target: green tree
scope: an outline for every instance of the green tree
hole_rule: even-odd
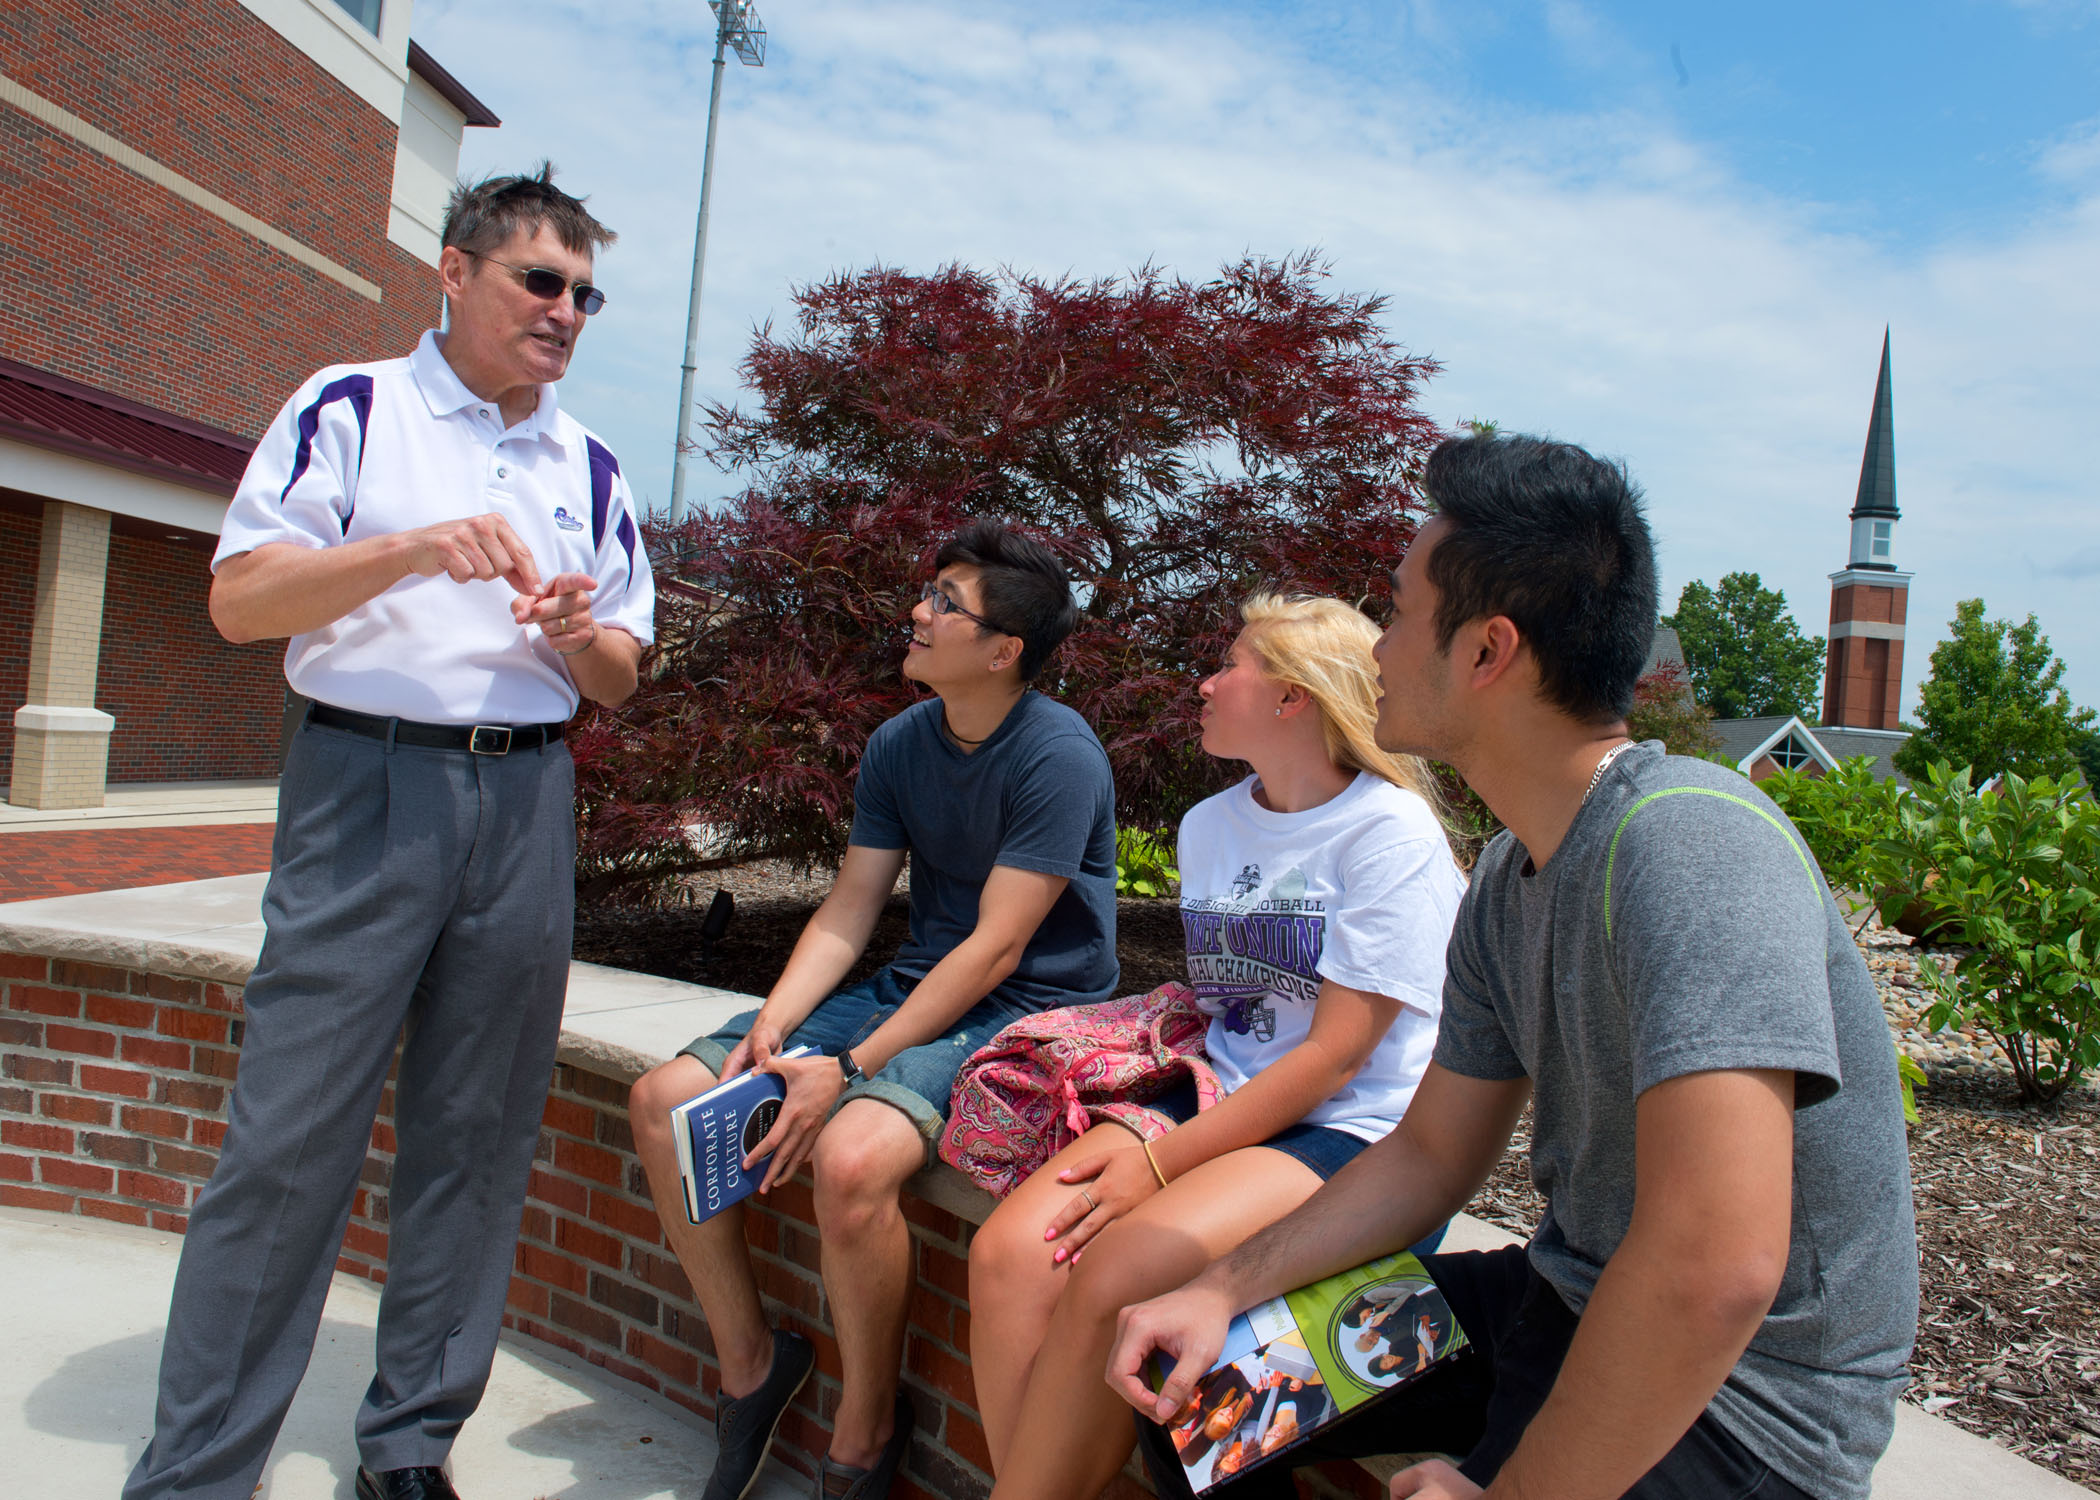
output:
[[[1719,719],[1794,714],[1813,718],[1823,679],[1825,652],[1822,637],[1804,637],[1788,611],[1783,591],[1765,589],[1756,573],[1734,572],[1723,576],[1717,589],[1695,580],[1682,590],[1676,613],[1661,620],[1678,633],[1696,697]]]
[[[1894,758],[1896,767],[1915,780],[1923,778],[1936,761],[1970,767],[1978,784],[2004,772],[2061,778],[2080,768],[2078,751],[2095,718],[2093,710],[2077,708],[2059,686],[2065,668],[2031,613],[2021,625],[1985,618],[1982,599],[1959,601],[1949,636],[1932,652],[1930,676],[1922,686],[1918,729]]]
[[[2073,755],[2082,773],[2089,793],[2100,793],[2100,731],[2090,727],[2079,729],[2072,741]]]

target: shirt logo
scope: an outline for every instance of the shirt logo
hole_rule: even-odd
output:
[[[576,532],[582,529],[583,523],[568,513],[565,507],[558,507],[554,510],[554,519],[558,529],[569,532]]]

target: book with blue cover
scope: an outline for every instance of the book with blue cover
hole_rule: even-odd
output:
[[[776,1120],[786,1091],[782,1078],[770,1072],[750,1071],[724,1082],[670,1111],[688,1219],[697,1225],[758,1190],[767,1165],[763,1160],[746,1173],[742,1160],[764,1140]],[[804,1045],[776,1054],[787,1059],[811,1054],[815,1049]]]

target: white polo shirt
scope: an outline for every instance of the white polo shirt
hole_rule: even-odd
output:
[[[309,379],[279,413],[253,455],[226,515],[212,567],[273,541],[318,548],[491,512],[501,515],[529,547],[543,581],[565,571],[586,573],[599,583],[590,597],[593,620],[652,642],[654,587],[631,492],[611,451],[558,407],[554,385],[542,386],[536,411],[507,429],[497,404],[469,392],[439,351],[434,334],[428,331],[408,358],[327,368]],[[510,612],[515,590],[501,580],[458,583],[443,575],[406,578],[329,626],[291,638],[284,664],[293,689],[316,701],[367,713],[444,724],[561,722],[573,715],[580,697],[564,662],[535,627],[519,627]]]

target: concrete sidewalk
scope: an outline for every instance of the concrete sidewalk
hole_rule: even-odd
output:
[[[181,1237],[48,1213],[0,1210],[0,1265],[7,1267],[8,1326],[17,1355],[0,1366],[0,1454],[5,1454],[5,1493],[22,1496],[116,1496],[150,1431],[162,1327]],[[713,1463],[714,1436],[703,1420],[537,1343],[505,1335],[487,1396],[455,1447],[451,1469],[465,1500],[687,1500],[699,1494]],[[357,1462],[350,1422],[370,1376],[378,1288],[340,1275],[331,1291],[314,1357],[266,1472],[262,1494],[270,1500],[351,1500]],[[763,1474],[752,1500],[799,1500],[809,1481],[774,1464]]]
[[[114,1496],[144,1445],[150,1426],[162,1327],[181,1237],[75,1217],[0,1209],[0,1265],[7,1268],[9,1327],[19,1355],[0,1367],[0,1439],[10,1495]],[[455,1447],[451,1470],[465,1500],[691,1500],[703,1489],[715,1450],[711,1430],[700,1418],[533,1341],[505,1334],[488,1394]],[[378,1288],[340,1275],[332,1287],[314,1357],[265,1475],[267,1500],[352,1500],[356,1457],[349,1423],[369,1377]],[[1899,1406],[1895,1442],[1874,1476],[1873,1500],[2090,1500],[2091,1493],[1914,1407]],[[775,1462],[764,1473],[750,1500],[800,1500],[809,1482]],[[1464,1242],[1484,1246],[1498,1236],[1482,1224]]]

